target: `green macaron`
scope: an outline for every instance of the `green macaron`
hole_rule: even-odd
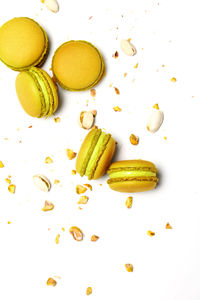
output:
[[[83,143],[82,144],[76,160],[76,169],[78,173],[82,176],[86,175],[90,179],[97,179],[101,177],[106,171],[110,163],[115,151],[115,147],[116,143],[110,134],[107,134],[100,129],[94,128],[87,134]]]
[[[153,163],[148,161],[142,160],[125,160],[123,161],[118,161],[113,163],[109,168],[107,172],[110,178],[107,182],[109,184],[110,188],[116,191],[123,192],[129,192],[127,193],[136,192],[140,192],[150,190],[156,187],[158,180],[157,173],[157,169]]]
[[[33,117],[47,117],[51,115],[56,111],[58,104],[58,100],[57,87],[53,81],[47,73],[42,69],[37,68],[33,67],[29,69],[19,73],[16,79],[16,92],[19,100],[22,106],[26,113]]]

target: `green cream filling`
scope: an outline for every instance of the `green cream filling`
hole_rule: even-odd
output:
[[[149,171],[135,170],[132,171],[128,170],[130,171],[125,171],[111,172],[109,175],[110,179],[118,178],[122,178],[127,177],[125,178],[132,177],[130,178],[141,177],[152,177],[156,176],[156,173],[154,172]]]
[[[103,143],[105,138],[106,138],[106,133],[104,132],[102,132],[99,138],[95,147],[91,156],[87,165],[86,172],[85,170],[85,175],[88,176],[90,175],[92,169],[93,170],[95,166],[95,165],[100,153],[101,147]]]
[[[36,74],[38,73],[32,70],[29,71],[36,77],[36,78],[39,84],[42,91],[43,96],[45,101],[45,107],[42,107],[42,111],[41,116],[44,116],[48,114],[50,107],[50,99],[48,91],[46,87],[46,85],[43,79],[41,79],[40,75]]]

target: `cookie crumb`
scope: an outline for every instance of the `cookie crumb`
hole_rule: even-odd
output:
[[[147,235],[152,236],[150,237],[155,236],[155,232],[153,232],[150,230],[148,230],[147,233]]]
[[[81,194],[86,192],[87,188],[81,185],[77,185],[76,188],[76,192],[77,194]]]
[[[1,160],[0,162],[0,168],[3,168],[4,166],[3,162]]]
[[[96,235],[92,235],[91,237],[91,241],[94,242],[95,242],[100,238]]]
[[[72,170],[71,173],[72,175],[76,175],[76,170]]]
[[[114,59],[115,57],[115,59],[119,57],[119,54],[117,50],[112,56]]]
[[[116,87],[114,87],[115,91],[115,92],[118,96],[120,93],[119,89]]]
[[[51,157],[46,157],[45,162],[46,164],[50,164],[53,163],[53,159],[52,161]]]
[[[173,229],[173,227],[169,224],[171,223],[167,222],[165,228],[168,229]]]
[[[126,267],[127,272],[133,272],[133,265],[131,264],[125,264],[125,269]]]
[[[83,197],[82,195],[77,203],[78,204],[87,204],[87,203],[89,199],[89,197],[84,195]]]
[[[92,294],[92,287],[88,287],[86,290],[86,295],[88,295]]]
[[[55,243],[58,244],[59,244],[60,234],[57,234],[56,238],[55,239]]]
[[[127,208],[131,208],[132,207],[133,197],[131,196],[129,196],[126,200],[125,204]]]
[[[77,154],[76,152],[72,152],[74,151],[70,149],[66,149],[66,153],[69,160],[71,160],[75,158]]]
[[[59,123],[61,121],[60,117],[55,117],[54,120],[55,123]]]
[[[52,278],[50,277],[47,281],[47,283],[46,281],[47,286],[54,286],[52,287],[56,286],[57,282]]]
[[[159,110],[159,105],[157,103],[153,105],[153,108]]]
[[[174,77],[173,77],[169,80],[172,82],[176,82],[178,80]]]
[[[118,106],[115,106],[114,108],[113,106],[113,110],[116,112],[121,112],[122,109]]]
[[[136,63],[134,67],[136,70],[138,67],[139,63]]]
[[[8,191],[13,194],[15,193],[16,186],[14,184],[10,184],[8,187]]]
[[[138,145],[139,141],[139,137],[138,137],[133,134],[131,134],[129,138],[130,141],[132,145]]]
[[[90,91],[90,95],[93,97],[97,96],[96,95],[96,90],[95,89],[91,89]]]
[[[45,211],[50,211],[54,209],[54,204],[51,202],[46,200],[43,209],[42,207],[42,211],[47,212]]]

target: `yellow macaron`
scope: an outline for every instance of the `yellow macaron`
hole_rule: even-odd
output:
[[[82,40],[73,40],[65,43],[60,46],[55,52],[52,62],[52,69],[54,76],[55,80],[65,89],[73,91],[78,91],[85,90],[89,89],[98,83],[102,76],[104,71],[104,64],[102,56],[98,49],[90,43]]]
[[[46,33],[42,27],[35,21],[29,18],[25,17],[18,17],[12,19],[8,21],[0,27],[0,60],[8,67],[12,69],[17,71],[21,71],[30,67],[35,66],[41,66],[44,61],[45,60],[48,48],[48,39]]]

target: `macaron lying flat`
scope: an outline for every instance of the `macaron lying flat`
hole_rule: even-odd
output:
[[[75,91],[85,90],[89,89],[99,82],[102,76],[104,71],[104,64],[103,59],[98,49],[88,42],[80,40],[73,40],[65,43],[60,46],[55,52],[52,62],[52,69],[55,79],[63,88],[68,90]]]
[[[110,134],[107,134],[100,129],[94,128],[89,132],[84,141],[81,147],[77,157],[76,164],[76,169],[78,173],[82,176],[86,175],[90,179],[97,179],[104,175],[110,163],[115,151],[115,147],[116,143]]]
[[[19,73],[16,79],[16,90],[18,98],[22,106],[26,113],[33,117],[37,117],[39,118],[45,116],[47,117],[51,115],[56,111],[58,104],[58,99],[57,88],[53,81],[50,77],[44,70],[34,67],[33,67],[28,70],[23,71]]]
[[[118,161],[113,163],[109,168],[107,172],[110,178],[107,182],[109,184],[110,188],[116,191],[123,192],[129,192],[127,193],[136,192],[141,192],[153,189],[155,188],[158,181],[157,172],[155,165],[151,162],[143,160],[126,160],[122,161]]]
[[[20,71],[28,68],[32,66],[41,66],[44,61],[46,57],[48,46],[48,39],[46,34],[42,27],[38,23],[31,19],[26,17],[18,17],[10,20],[4,24],[0,28],[0,60],[8,67],[14,70]]]

